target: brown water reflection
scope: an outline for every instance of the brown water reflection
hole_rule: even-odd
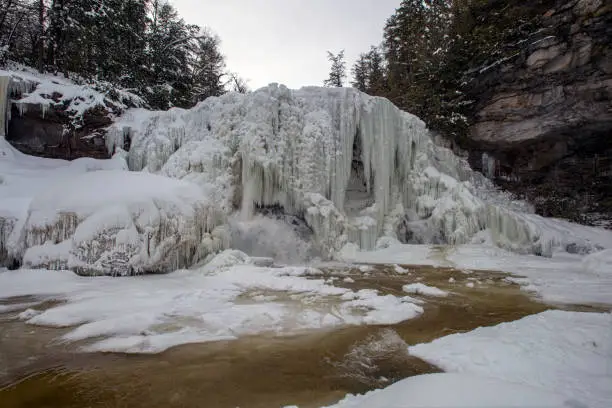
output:
[[[352,289],[373,288],[385,293],[400,294],[402,285],[418,281],[452,292],[451,296],[444,298],[426,298],[425,312],[422,317],[391,326],[350,327],[332,331],[319,331],[297,336],[277,337],[270,335],[246,337],[233,341],[185,345],[154,356],[73,353],[67,345],[49,345],[51,339],[58,334],[55,330],[29,326],[13,321],[0,321],[0,361],[8,368],[4,374],[0,370],[0,383],[11,383],[0,390],[0,405],[4,408],[165,407],[276,407],[295,404],[301,407],[316,407],[336,401],[348,393],[361,393],[413,375],[438,371],[439,369],[406,354],[406,345],[430,341],[440,336],[513,320],[545,310],[550,307],[531,299],[515,285],[505,280],[505,275],[486,272],[465,273],[457,270],[419,267],[409,267],[410,274],[397,274],[392,267],[376,267],[367,275],[357,270],[326,269],[326,274],[340,277],[335,283]],[[342,280],[348,275],[356,282],[348,284]],[[473,289],[466,286],[467,282],[474,283]]]

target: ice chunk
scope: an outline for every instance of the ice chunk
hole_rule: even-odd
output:
[[[442,290],[438,288],[430,286],[420,283],[416,283],[412,284],[408,284],[403,286],[403,291],[408,293],[420,295],[439,297],[444,297],[448,296],[448,292]]]

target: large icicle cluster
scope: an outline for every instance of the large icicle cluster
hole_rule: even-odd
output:
[[[127,138],[131,144],[128,159],[130,170],[140,170],[191,181],[200,185],[225,213],[239,211],[245,219],[251,218],[258,207],[281,207],[287,213],[303,218],[313,230],[315,242],[329,256],[350,241],[366,249],[374,248],[378,237],[385,236],[412,242],[461,244],[477,240],[487,240],[514,251],[550,255],[555,248],[579,247],[587,251],[597,243],[597,231],[586,228],[575,228],[581,235],[557,234],[562,223],[545,220],[532,214],[528,205],[514,202],[494,190],[490,182],[447,149],[435,145],[424,123],[416,117],[400,110],[383,98],[371,97],[352,89],[331,89],[310,87],[295,91],[274,84],[247,95],[231,93],[218,98],[209,98],[190,110],[173,109],[166,112],[130,111],[108,131],[107,144],[110,153],[124,146]]]
[[[20,239],[25,248],[23,259],[24,265],[31,268],[70,269],[84,275],[127,275],[143,272],[167,272],[190,266],[227,246],[227,234],[223,228],[224,218],[213,209],[208,201],[198,189],[188,183],[143,173],[118,171],[94,171],[71,178],[69,183],[60,182],[34,197],[29,209],[29,213]]]
[[[224,215],[215,209],[206,195],[198,186],[188,182],[141,172],[128,172],[125,160],[118,154],[110,160],[80,159],[71,162],[27,156],[15,150],[4,138],[0,136],[0,266],[23,265],[30,268],[69,269],[84,275],[124,275],[148,272],[167,272],[190,266],[227,247],[230,239]]]

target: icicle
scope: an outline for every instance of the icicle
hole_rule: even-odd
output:
[[[10,112],[10,94],[9,90],[11,81],[11,77],[7,76],[0,76],[0,136],[6,137],[8,130],[8,124]]]
[[[490,179],[494,179],[496,175],[497,160],[485,152],[485,153],[482,154],[482,171],[485,176]]]

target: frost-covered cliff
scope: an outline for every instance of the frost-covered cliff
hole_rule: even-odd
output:
[[[383,98],[371,97],[352,89],[305,88],[295,91],[274,84],[247,95],[231,93],[218,98],[209,98],[190,110],[173,109],[166,112],[131,110],[109,130],[106,143],[110,153],[130,144],[128,162],[130,170],[151,172],[196,183],[208,193],[210,199],[225,213],[239,212],[246,220],[261,208],[275,207],[303,219],[312,230],[315,243],[324,254],[330,256],[349,242],[366,249],[374,248],[379,237],[389,237],[408,242],[457,244],[487,241],[514,251],[550,255],[555,248],[587,252],[609,239],[609,233],[555,220],[547,220],[533,214],[529,206],[496,191],[485,177],[471,171],[467,163],[448,150],[435,145],[424,123],[416,117],[400,110]],[[387,239],[378,242],[383,246]]]

